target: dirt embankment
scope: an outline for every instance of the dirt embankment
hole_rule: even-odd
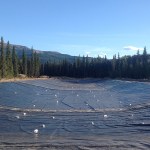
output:
[[[45,80],[49,78],[50,77],[44,76],[37,78],[31,78],[27,77],[23,78],[16,77],[18,78],[12,78],[8,79],[6,78],[0,79],[0,83],[7,82],[13,82],[20,81],[33,80]]]
[[[34,80],[42,80],[51,79],[49,78],[54,79],[69,79],[67,78],[71,79],[75,79],[74,78],[64,77],[51,77],[45,76],[41,76],[37,78],[32,77],[34,78],[30,77],[23,77],[9,78],[11,79],[6,78],[0,79],[0,83],[7,82],[14,82],[19,81]],[[133,82],[131,81],[146,82],[150,82],[150,79],[137,79],[123,78],[116,78],[114,80],[130,81]],[[110,80],[112,78],[103,78],[106,80]],[[86,78],[81,78],[84,79],[88,79]],[[95,78],[90,78],[93,79]],[[100,77],[99,79],[101,79]]]

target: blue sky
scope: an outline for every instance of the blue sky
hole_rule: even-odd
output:
[[[10,43],[28,46],[29,47],[34,47],[34,49],[52,51],[56,51],[72,55],[87,55],[96,57],[98,55],[102,56],[107,55],[108,58],[112,58],[113,55],[119,52],[121,56],[124,55],[131,55],[136,54],[138,48],[142,51],[139,52],[142,53],[143,47],[146,46],[149,54],[150,52],[150,0],[0,0],[0,36],[3,36],[5,41],[9,40]]]

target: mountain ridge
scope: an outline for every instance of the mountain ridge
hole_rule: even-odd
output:
[[[76,57],[77,56],[72,56],[67,54],[63,54],[59,52],[55,51],[51,51],[41,50],[33,49],[33,51],[38,53],[39,57],[41,62],[44,63],[48,61],[52,61],[53,63],[53,61],[57,62],[61,61],[65,59],[70,62],[73,62]],[[16,52],[16,53],[20,59],[22,56],[22,55],[23,49],[28,58],[30,58],[32,53],[32,48],[30,48],[26,46],[15,44],[10,44],[10,47],[11,51],[14,45]],[[4,43],[4,46],[6,50],[6,47],[7,43]]]

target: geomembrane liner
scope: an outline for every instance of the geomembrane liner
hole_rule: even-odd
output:
[[[79,147],[83,149],[90,148],[107,148],[110,146],[115,149],[117,147],[124,149],[130,148],[141,149],[146,149],[150,146],[149,142],[150,128],[150,83],[134,82],[114,80],[88,79],[71,79],[67,78],[65,79],[30,80],[25,81],[6,83],[0,83],[0,146],[3,148],[17,148],[21,145],[21,148],[40,148],[44,147],[48,149],[50,148],[57,149],[74,149]],[[139,143],[139,138],[142,141]]]

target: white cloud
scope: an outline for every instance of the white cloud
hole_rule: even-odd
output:
[[[74,56],[84,56],[82,55],[86,56],[88,55],[90,57],[98,57],[98,55],[103,58],[106,56],[108,57],[106,58],[111,58],[112,56],[113,53],[114,55],[114,51],[111,49],[107,47],[103,47],[99,46],[101,47],[90,45],[84,45],[68,44],[69,45],[62,44],[64,45],[60,45],[60,48],[62,53],[66,53]]]
[[[142,51],[143,49],[143,48],[131,46],[127,46],[123,47],[124,50],[135,51],[139,51],[137,50]]]
[[[90,55],[92,53],[88,51],[85,52],[86,55]]]
[[[105,58],[105,54],[107,56],[106,52],[110,51],[108,50],[110,49],[98,47],[90,47],[92,48],[88,50],[90,51],[87,52],[89,52],[89,56],[94,57],[98,57],[99,56],[103,58],[104,56]]]

